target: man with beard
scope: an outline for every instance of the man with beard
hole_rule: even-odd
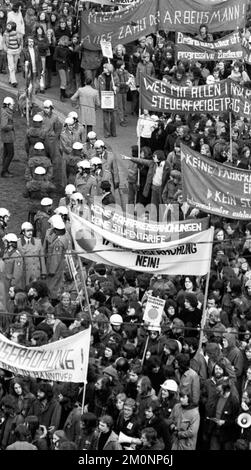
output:
[[[220,345],[218,343],[208,342],[207,344],[206,342],[205,352],[208,357],[207,363],[208,365],[208,371],[209,377],[211,377],[213,373],[214,367],[216,363],[221,364],[221,366],[225,367],[225,369],[229,377],[235,381],[236,381],[236,375],[234,370],[228,358],[223,355]]]
[[[28,288],[28,298],[30,305],[31,308],[35,316],[45,316],[48,311],[48,306],[50,305],[49,300],[49,290],[45,282],[38,280],[40,281],[33,281]]]
[[[60,422],[61,412],[61,406],[59,402],[53,397],[53,392],[52,387],[49,383],[45,382],[40,382],[37,392],[37,399],[33,401],[30,409],[28,412],[28,416],[33,415],[37,416],[39,420],[39,424],[46,427],[48,432],[52,435],[55,430],[57,430]]]
[[[212,420],[213,426],[210,442],[210,450],[233,450],[233,445],[237,438],[239,433],[238,427],[236,422],[239,410],[239,397],[233,389],[229,380],[230,379],[225,379],[218,387],[219,394],[214,405],[214,411]]]
[[[229,378],[227,370],[223,364],[218,362],[214,365],[211,377],[204,382],[201,389],[201,415],[204,416],[203,427],[203,445],[205,446],[205,450],[209,449],[209,444],[211,436],[213,429],[213,421],[210,419],[214,417],[215,405],[216,401],[218,400],[219,394],[218,386],[228,378]],[[232,379],[231,384],[232,390],[234,391],[236,396],[238,396],[238,393],[233,381]]]

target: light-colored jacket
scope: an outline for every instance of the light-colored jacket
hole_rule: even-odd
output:
[[[15,22],[17,26],[16,29],[17,32],[23,35],[25,34],[25,25],[22,13],[20,12],[9,11],[7,15],[7,23],[10,22]]]
[[[172,446],[171,450],[195,450],[196,448],[197,437],[200,421],[200,417],[198,407],[194,408],[189,408],[182,407],[180,403],[177,403],[174,407],[168,420],[169,425],[174,424],[177,429],[177,432],[173,434]]]
[[[24,287],[28,285],[31,281],[36,280],[47,273],[46,268],[44,255],[44,251],[42,245],[41,240],[37,238],[32,238],[29,244],[27,244],[23,236],[18,241],[17,246],[18,250],[23,257],[23,267],[24,277],[23,281],[24,283]]]
[[[107,180],[112,184],[112,190],[116,184],[117,186],[120,182],[119,173],[117,162],[115,157],[113,153],[106,150],[105,150],[100,158],[101,158],[102,162],[102,168],[103,176],[102,180]]]
[[[99,95],[98,91],[93,88],[89,85],[79,88],[76,92],[70,99],[74,102],[78,101],[79,108],[80,112],[80,117],[79,115],[80,122],[84,125],[89,125],[96,126],[96,109],[100,106],[100,102]]]

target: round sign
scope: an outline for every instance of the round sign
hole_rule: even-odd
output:
[[[157,309],[153,308],[152,308],[147,312],[148,314],[149,319],[154,320],[158,318],[159,313]]]
[[[77,231],[75,237],[77,242],[82,249],[87,252],[92,252],[96,245],[97,240],[96,239],[95,235],[93,235],[89,229],[84,229],[86,230],[80,229],[78,230]]]

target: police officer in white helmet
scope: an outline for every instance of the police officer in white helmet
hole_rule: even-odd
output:
[[[28,159],[32,153],[33,154],[34,145],[38,142],[39,142],[43,143],[46,155],[49,156],[48,141],[46,131],[43,127],[43,116],[40,114],[35,114],[32,119],[32,121],[26,132],[25,144],[25,148],[27,155]]]
[[[47,283],[50,293],[53,305],[59,302],[59,293],[62,288],[64,279],[65,257],[66,252],[71,251],[71,238],[69,234],[66,230],[65,224],[59,214],[54,214],[49,220],[51,227],[47,230],[44,243],[47,273],[48,274]]]
[[[40,278],[45,279],[47,274],[44,255],[44,252],[41,241],[40,239],[33,236],[34,232],[34,228],[32,224],[27,221],[22,224],[21,229],[21,236],[18,240],[17,245],[18,250],[23,257],[23,271],[25,286],[29,285],[31,282]]]
[[[72,184],[67,184],[65,187],[65,197],[62,197],[59,202],[59,206],[64,206],[68,207],[70,204],[70,198],[73,193],[76,192],[76,189],[74,185]]]
[[[45,239],[46,232],[49,227],[49,218],[50,218],[52,214],[52,210],[53,200],[50,198],[46,197],[41,200],[40,204],[40,208],[35,215],[34,220],[34,235],[39,238],[40,238],[43,244],[44,241],[44,237]]]
[[[49,181],[51,181],[53,177],[53,166],[51,160],[46,155],[44,144],[41,142],[36,142],[34,146],[33,150],[30,154],[25,171],[25,177],[26,181],[31,181],[34,177],[35,168],[39,167],[43,167],[46,171],[45,179]]]
[[[18,239],[15,233],[7,233],[3,239],[5,243],[5,248],[3,256],[3,260],[5,264],[5,278],[8,291],[11,287],[20,288],[24,288],[23,273],[23,261],[22,257],[20,253],[17,249],[17,243]]]
[[[39,113],[43,118],[43,123],[42,127],[46,133],[48,143],[49,155],[53,163],[59,160],[60,156],[59,155],[59,147],[58,143],[60,134],[62,129],[62,125],[59,119],[54,111],[54,107],[52,101],[47,99],[43,104],[43,110]]]
[[[86,141],[84,145],[84,152],[89,160],[94,156],[96,155],[96,151],[94,147],[94,145],[97,139],[97,135],[96,132],[92,131],[91,131],[89,132],[88,132]]]
[[[67,159],[67,179],[68,183],[70,183],[74,184],[77,172],[78,172],[78,168],[77,166],[79,162],[86,158],[87,158],[83,150],[84,146],[82,142],[78,141],[77,141],[73,143],[71,153]]]
[[[83,160],[78,163],[78,172],[76,176],[75,183],[76,189],[83,195],[89,205],[90,204],[92,203],[96,194],[96,188],[97,184],[95,176],[91,173],[91,166],[89,161],[87,160]]]

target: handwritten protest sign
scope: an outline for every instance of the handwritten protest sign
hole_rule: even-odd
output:
[[[219,114],[231,111],[237,114],[243,115],[247,117],[251,115],[251,105],[250,101],[251,91],[241,86],[229,79],[224,80],[209,85],[195,86],[188,87],[184,86],[180,87],[175,84],[170,84],[141,74],[140,79],[141,98],[142,108],[154,111],[173,112],[208,113]]]
[[[89,357],[90,339],[90,328],[65,339],[64,339],[38,347],[29,348],[13,342],[9,340],[0,333],[0,367],[13,373],[19,375],[34,378],[40,378],[44,380],[68,382],[73,382],[77,383],[86,381]]]
[[[71,231],[77,253],[87,259],[113,266],[117,266],[141,272],[158,272],[164,274],[192,274],[203,275],[207,273],[210,256],[210,240],[212,240],[212,233],[210,229],[204,231],[185,238],[179,241],[174,241],[166,243],[160,243],[151,245],[126,239],[118,236],[93,224],[73,213],[70,213],[71,227]]]
[[[100,49],[100,41],[104,39],[111,42],[115,46],[120,43],[125,44],[137,40],[140,36],[158,32],[159,30],[178,31],[189,33],[198,33],[200,25],[203,23],[208,25],[210,32],[227,31],[235,30],[244,26],[248,0],[229,0],[219,3],[200,3],[196,0],[142,0],[120,10],[111,12],[99,12],[87,11],[82,13],[82,35],[81,39],[85,48],[95,50]]]
[[[183,193],[186,200],[189,204],[198,208],[208,213],[215,214],[225,217],[242,220],[246,220],[251,219],[251,172],[233,167],[220,164],[213,160],[205,157],[194,151],[185,145],[181,145],[182,169]]]
[[[101,109],[114,109],[114,92],[112,91],[101,91]]]
[[[165,300],[149,295],[148,295],[144,313],[143,320],[146,323],[148,323],[155,326],[159,326],[160,324],[165,305]]]
[[[112,45],[111,42],[110,42],[103,40],[100,42],[102,53],[102,55],[107,58],[112,59],[113,57]]]
[[[176,33],[176,42],[175,46],[176,60],[180,60],[185,59],[197,61],[214,61],[237,60],[243,59],[246,54],[245,50],[242,46],[242,40],[239,32],[235,32],[229,35],[225,36],[210,43],[198,40],[191,37],[180,32]]]

